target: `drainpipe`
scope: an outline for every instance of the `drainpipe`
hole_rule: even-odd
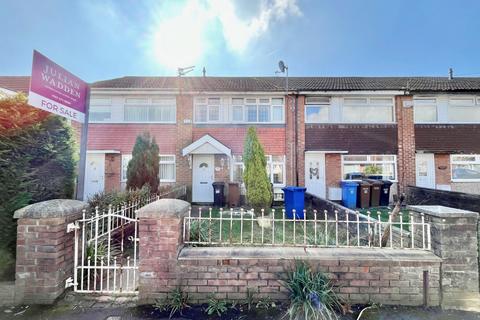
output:
[[[293,109],[294,115],[294,155],[295,155],[294,159],[295,167],[294,165],[295,171],[295,177],[294,182],[295,180],[295,185],[298,186],[298,177],[299,177],[297,156],[298,134],[298,122],[297,124],[298,118],[298,91],[295,95],[294,102],[294,111]]]

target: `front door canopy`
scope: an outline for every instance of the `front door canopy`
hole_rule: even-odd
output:
[[[185,156],[191,154],[224,154],[231,157],[231,149],[227,147],[223,144],[211,136],[207,134],[202,137],[186,147],[182,151],[182,155]]]

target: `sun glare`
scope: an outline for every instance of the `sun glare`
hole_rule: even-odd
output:
[[[179,14],[159,21],[155,26],[152,41],[153,53],[157,63],[167,68],[174,70],[178,67],[182,67],[196,64],[201,60],[205,50],[206,38],[206,30],[208,22],[208,12],[195,1],[187,3]]]

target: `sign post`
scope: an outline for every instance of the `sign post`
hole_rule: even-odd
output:
[[[29,105],[52,113],[83,124],[82,128],[79,169],[76,194],[77,199],[82,200],[84,193],[84,185],[88,128],[88,115],[90,90],[88,84],[38,52],[34,49],[33,58],[32,71],[28,101]]]

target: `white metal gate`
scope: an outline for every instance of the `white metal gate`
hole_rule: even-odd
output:
[[[138,283],[138,220],[136,212],[139,208],[157,199],[159,196],[153,196],[117,207],[109,206],[108,211],[99,212],[98,208],[89,216],[85,210],[82,218],[69,227],[75,231],[74,252],[74,278],[72,284],[75,292],[86,293],[96,292],[101,293],[133,293],[137,291]]]

